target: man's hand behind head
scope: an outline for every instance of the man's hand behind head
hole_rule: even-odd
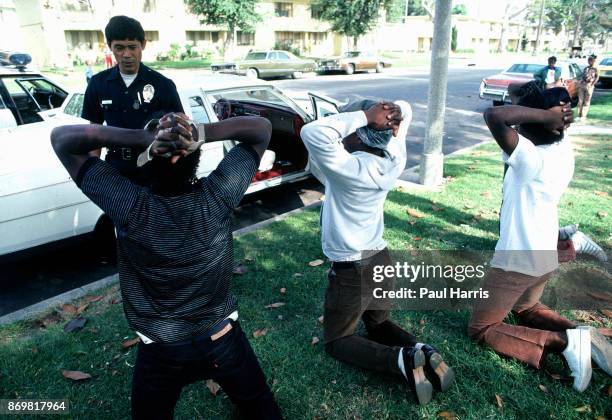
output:
[[[154,134],[154,140],[151,149],[152,156],[171,157],[172,163],[176,163],[180,157],[185,156],[190,153],[189,148],[194,143],[193,136],[193,128],[187,116],[182,113],[170,113],[161,118]]]
[[[565,129],[568,128],[573,121],[573,112],[571,108],[570,104],[561,103],[560,105],[549,109],[548,111],[550,114],[550,121],[545,125],[546,129],[552,132],[553,134],[558,135]]]
[[[364,111],[366,115],[369,127],[380,131],[392,129],[394,135],[396,135],[402,120],[402,115],[401,108],[397,105],[391,102],[381,102]]]

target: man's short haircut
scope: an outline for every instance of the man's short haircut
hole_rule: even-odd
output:
[[[356,130],[357,135],[364,145],[377,149],[385,150],[392,136],[392,129],[379,131],[366,126]],[[381,102],[373,99],[364,98],[352,101],[340,108],[341,113],[342,112],[365,111]]]
[[[567,104],[571,104],[571,98],[566,88],[562,87],[557,87],[541,90],[536,83],[532,81],[520,87],[517,91],[516,95],[518,100],[517,105],[526,107],[546,110],[558,106],[562,103]],[[541,125],[529,123],[527,124],[520,124],[523,128],[537,136],[542,143],[553,143],[563,139],[563,133],[557,136],[542,129]]]
[[[548,61],[552,61],[556,62],[557,60],[556,56],[550,56],[548,59]]]
[[[116,40],[120,41],[125,40],[136,40],[141,42],[141,45],[145,40],[145,34],[142,25],[136,20],[127,16],[119,15],[111,18],[105,28],[105,35],[107,43],[110,47],[112,41]]]

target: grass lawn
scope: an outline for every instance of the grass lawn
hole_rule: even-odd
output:
[[[498,356],[492,351],[472,343],[465,334],[469,313],[445,311],[393,311],[392,318],[439,348],[456,371],[457,381],[448,392],[435,394],[434,399],[425,407],[418,406],[402,381],[350,367],[327,356],[321,343],[311,345],[313,337],[322,338],[322,327],[317,320],[322,313],[327,266],[309,267],[308,262],[323,257],[320,248],[317,210],[311,210],[238,238],[235,244],[236,261],[246,261],[247,273],[234,278],[233,291],[239,298],[241,320],[277,399],[287,419],[383,419],[446,418],[473,419],[496,418],[610,418],[612,407],[610,392],[612,380],[596,369],[590,387],[582,395],[572,390],[571,383]],[[89,320],[82,332],[64,333],[61,327],[72,316],[58,309],[35,322],[24,322],[0,327],[0,398],[64,398],[70,401],[73,419],[127,418],[135,349],[121,350],[121,343],[136,336],[125,323],[116,286],[100,293],[104,299],[90,303],[82,315]],[[392,249],[492,249],[496,241],[497,213],[500,204],[502,167],[496,145],[487,144],[466,154],[447,159],[445,170],[449,180],[441,192],[394,191],[389,194],[386,206],[386,236]],[[609,216],[600,216],[599,212],[610,212],[611,175],[610,144],[604,137],[573,138],[577,149],[576,171],[573,182],[560,207],[560,223],[580,222],[581,228],[609,250],[612,244]],[[176,410],[176,419],[204,419],[231,418],[232,404],[222,392],[214,398],[202,382],[185,388]],[[60,369],[78,370],[91,374],[93,378],[75,383],[61,376]],[[610,326],[610,320],[597,313],[576,312],[571,315],[579,319]],[[407,207],[419,210],[425,217],[413,220],[406,212]],[[551,370],[565,374],[557,357],[552,357]],[[266,310],[264,306],[274,302],[286,302],[281,308]],[[267,329],[266,335],[254,339],[252,333],[258,329]],[[77,307],[86,301],[74,302]]]
[[[612,92],[608,90],[606,91],[597,91],[593,96],[588,116],[588,124],[612,124]]]
[[[207,59],[185,59],[187,60],[173,61],[164,61],[144,62],[144,64],[151,68],[156,70],[171,69],[190,69],[205,68],[209,68],[212,61]]]

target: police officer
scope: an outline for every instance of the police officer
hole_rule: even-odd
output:
[[[175,84],[169,79],[141,63],[142,52],[146,44],[143,28],[137,20],[126,16],[113,16],[105,28],[106,41],[116,59],[117,65],[93,76],[86,90],[83,107],[82,117],[93,123],[125,128],[140,129],[150,120],[156,116],[171,112],[184,112]],[[138,152],[130,148],[124,147],[108,150],[106,160],[133,181],[141,185],[148,185],[147,166],[138,169],[136,163]]]

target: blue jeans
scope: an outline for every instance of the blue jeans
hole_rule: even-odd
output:
[[[213,342],[210,338],[197,339],[179,344],[139,344],[132,386],[131,410],[133,419],[172,419],[176,403],[184,386],[194,382],[206,379],[213,379],[238,407],[241,417],[251,419],[281,419],[282,415],[267,384],[264,374],[250,345],[238,322],[232,322],[233,329]]]

